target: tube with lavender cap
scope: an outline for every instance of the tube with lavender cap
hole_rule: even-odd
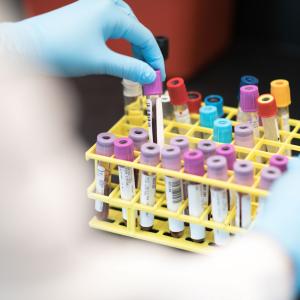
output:
[[[141,191],[140,202],[145,205],[154,206],[155,202],[156,186],[156,174],[144,171],[141,171]],[[158,165],[160,158],[160,149],[158,145],[153,143],[144,143],[141,148],[141,157],[140,162],[147,165],[154,166]],[[150,213],[144,211],[140,211],[140,225],[142,230],[147,231],[151,231],[153,227],[154,221],[154,215]]]
[[[148,124],[149,136],[149,141],[152,142],[157,143],[157,134],[156,113],[156,103],[158,98],[162,95],[163,91],[162,85],[161,74],[159,70],[156,71],[156,78],[154,82],[152,83],[143,85],[143,91],[146,98]]]
[[[212,215],[214,221],[220,223],[224,223],[227,216],[228,211],[228,207],[227,192],[225,189],[221,189],[213,186],[212,185],[210,189],[211,193],[211,197]],[[227,170],[227,164],[226,160],[223,156],[215,155],[208,158],[207,163],[208,170],[207,172],[208,178],[210,178],[225,181],[228,179]],[[228,232],[218,229],[214,229],[214,240],[216,245],[224,245],[228,241],[230,236]]]
[[[283,155],[278,154],[274,154],[270,159],[270,166],[277,167],[283,174],[286,170],[287,172],[288,164],[288,157]]]
[[[168,210],[173,212],[177,212],[182,203],[183,199],[183,193],[182,180],[175,178],[170,177],[165,175],[165,185],[167,206]],[[179,147],[175,146],[167,146],[162,149],[161,153],[162,163],[163,168],[172,170],[179,171],[181,167],[180,151]],[[169,228],[171,236],[176,237],[174,238],[179,238],[183,235],[184,231],[184,222],[178,220],[173,218],[169,218]]]
[[[206,200],[203,189],[203,185],[198,183],[193,182],[189,182],[187,187],[188,195],[189,211],[189,215],[196,217],[200,217],[204,210],[206,205],[205,200]],[[203,176],[205,172],[204,171],[204,158],[203,153],[199,150],[188,150],[184,155],[184,172],[190,174],[199,176]],[[204,242],[205,238],[205,226],[190,223],[190,231],[192,240],[199,243]]]
[[[135,186],[134,173],[133,168],[118,165],[119,179],[121,199],[127,201],[131,201],[135,194]],[[114,141],[114,154],[116,159],[124,160],[129,161],[134,161],[134,146],[133,141],[129,138],[119,138]],[[122,208],[122,213],[125,224],[127,224],[127,210],[124,208]]]
[[[236,199],[236,210],[235,225],[242,228],[248,228],[251,223],[251,195],[243,193],[237,192]],[[238,185],[252,186],[254,181],[254,169],[252,161],[240,160],[234,163],[234,179],[235,183],[240,184]]]
[[[272,166],[267,166],[266,168],[265,166],[261,172],[261,176],[260,179],[259,188],[265,190],[270,190],[270,189],[272,185],[282,174],[279,168]],[[264,197],[260,196],[258,201],[259,205],[258,214],[261,214],[265,208],[266,200],[267,200],[266,197]]]
[[[252,127],[250,124],[245,123],[243,124],[239,124],[235,126],[234,131],[234,141],[236,146],[244,147],[247,148],[251,149],[253,148],[255,143],[254,142],[253,128]],[[239,152],[238,154],[238,158],[243,159],[245,159],[247,157],[247,153]]]
[[[111,193],[111,167],[109,163],[102,162],[98,161],[96,168],[96,174],[95,178],[96,186],[96,193],[107,196]],[[101,133],[97,135],[96,150],[96,154],[104,156],[112,156],[114,152],[114,144],[115,136],[111,133]],[[109,212],[109,207],[108,203],[96,200],[95,203],[96,217],[100,220],[107,220]]]

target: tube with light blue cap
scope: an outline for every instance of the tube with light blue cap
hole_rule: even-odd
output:
[[[222,96],[218,95],[208,95],[204,100],[206,106],[215,106],[217,109],[218,117],[222,118],[224,114],[223,107],[223,103],[224,101]]]
[[[214,121],[213,137],[213,141],[221,143],[225,143],[230,144],[232,141],[232,123],[230,120],[223,118],[219,118]]]
[[[214,123],[214,122],[218,117],[217,112],[217,108],[214,106],[202,106],[199,111],[199,115],[200,117],[199,122],[201,127],[209,128],[213,129]],[[203,133],[205,132],[201,133],[201,138],[206,139],[208,139],[210,135],[209,133]]]

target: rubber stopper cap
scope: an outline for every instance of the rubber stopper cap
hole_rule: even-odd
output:
[[[183,105],[187,104],[188,100],[188,96],[185,84],[183,78],[179,77],[174,77],[176,78],[171,78],[171,79],[167,81],[167,87],[171,101],[172,104],[175,105]]]
[[[258,104],[258,112],[259,116],[263,118],[267,118],[275,116],[277,114],[277,110],[276,103],[274,97],[270,94],[261,94],[263,95],[259,96],[257,100]]]
[[[187,101],[188,108],[191,114],[192,113],[198,113],[202,102],[202,97],[201,93],[200,93],[196,91],[189,91],[188,94],[188,103]]]
[[[291,97],[289,83],[287,80],[282,79],[278,79],[271,82],[271,93],[274,97],[276,102],[277,107],[286,107],[290,105],[291,103]]]

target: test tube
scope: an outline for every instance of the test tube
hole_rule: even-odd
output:
[[[207,195],[205,194],[206,190],[203,190],[203,185],[198,183],[192,182],[188,182],[188,195],[189,215],[196,217],[200,217],[203,212],[205,208]],[[190,174],[199,176],[203,176],[205,172],[204,171],[204,158],[203,154],[200,150],[194,149],[196,150],[190,150],[184,153],[184,172]],[[190,223],[190,231],[192,240],[199,243],[204,242],[205,238],[205,226]]]
[[[227,192],[225,189],[221,189],[213,186],[212,185],[210,189],[211,193],[211,197],[212,215],[214,221],[220,223],[224,223],[227,216],[228,211],[228,207]],[[210,178],[225,181],[228,179],[227,170],[227,164],[226,160],[223,156],[215,155],[208,158],[207,163],[208,170],[207,172],[208,178]],[[228,240],[230,236],[228,232],[218,229],[214,229],[214,240],[216,245],[224,245]]]
[[[274,154],[270,159],[270,166],[277,167],[283,174],[286,170],[287,172],[288,164],[288,158],[286,156],[278,154]]]
[[[253,85],[258,86],[259,82],[259,81],[255,76],[249,75],[245,75],[240,78],[240,86],[238,94],[238,101],[241,101],[240,100],[240,89],[242,86],[249,85]],[[240,102],[239,102],[238,109],[237,118],[237,122],[242,123],[243,123],[244,116],[244,112],[242,111],[240,106]]]
[[[216,145],[213,141],[209,140],[201,140],[197,145],[197,149],[201,150],[204,156],[204,157],[205,163],[209,157],[213,155],[215,155],[216,149]]]
[[[242,116],[238,120],[239,123],[250,123],[253,129],[254,135],[254,136],[258,138],[260,137],[259,132],[259,118],[257,112],[257,98],[259,97],[259,93],[258,88],[256,85],[245,85],[240,88],[240,107],[243,113]]]
[[[170,177],[165,175],[165,184],[167,207],[169,211],[176,212],[182,203],[183,199],[183,191],[182,180],[175,178]],[[180,148],[176,146],[167,146],[162,149],[161,153],[162,161],[162,168],[179,171],[181,167]],[[173,218],[169,218],[168,223],[169,221],[169,227],[170,233],[172,237],[179,238],[183,235],[184,231],[184,222],[177,220]]]
[[[265,190],[269,190],[274,182],[275,181],[280,177],[282,173],[281,172],[277,167],[269,166],[262,168],[259,186],[259,188]],[[259,203],[259,207],[258,214],[262,213],[262,212],[264,209],[266,202],[266,197],[264,197],[260,196],[258,201]]]
[[[196,91],[189,91],[188,94],[188,99],[187,103],[188,107],[190,113],[193,113],[198,114],[199,112],[200,107],[202,102],[202,97],[201,93],[200,93]]]
[[[234,127],[234,141],[236,146],[244,147],[247,148],[252,149],[254,146],[255,145],[254,140],[253,129],[251,125],[246,123],[244,124],[239,124]],[[238,158],[243,159],[245,159],[246,158],[248,154],[239,152],[238,154]]]
[[[274,97],[276,102],[277,108],[277,114],[279,129],[285,131],[290,132],[289,119],[289,107],[291,103],[291,97],[289,83],[287,80],[281,79],[276,79],[278,80],[273,80],[271,83],[271,93]],[[290,156],[291,156],[291,151],[287,149],[286,154]],[[283,138],[283,142],[288,138],[284,136]]]
[[[156,78],[154,82],[150,84],[144,84],[143,87],[144,94],[146,97],[147,113],[148,123],[149,137],[149,141],[152,142],[157,143],[157,134],[156,107],[156,103],[158,99],[162,94],[163,91],[162,88],[161,74],[159,70],[157,70],[156,73]]]
[[[218,155],[223,156],[226,160],[227,164],[227,168],[230,170],[233,170],[233,166],[236,160],[236,154],[234,146],[230,144],[222,144],[224,145],[219,145],[216,150],[216,155]],[[228,196],[228,206],[229,210],[233,208],[234,203],[235,199],[235,193],[231,190],[227,190]]]
[[[230,144],[232,141],[232,123],[230,120],[223,118],[219,118],[214,121],[213,138],[214,141],[216,142]]]
[[[141,193],[140,200],[141,204],[150,206],[154,206],[155,202],[156,186],[156,174],[151,172],[141,171]],[[158,145],[153,143],[144,143],[141,148],[141,158],[140,162],[147,165],[154,166],[158,165],[160,158],[160,149]],[[140,223],[141,229],[147,231],[151,231],[153,227],[154,221],[154,215],[150,213],[144,211],[140,211]]]
[[[172,120],[173,118],[173,114],[174,114],[173,110],[173,106],[172,106],[170,98],[168,92],[166,91],[161,97],[163,111],[163,115],[164,119],[168,120]]]
[[[176,121],[180,123],[186,123],[190,124],[192,122],[191,121],[187,104],[188,100],[188,97],[186,87],[184,81],[181,77],[176,77],[169,80],[168,79],[167,86],[172,105],[173,103],[174,114]],[[180,132],[183,130],[179,130],[180,134],[185,132]]]
[[[107,196],[111,193],[111,167],[110,163],[100,162],[97,163],[95,183],[96,181],[96,193]],[[114,152],[114,144],[115,136],[111,133],[101,133],[97,135],[96,150],[96,154],[104,156],[112,156]],[[95,200],[95,205],[96,217],[100,220],[105,220],[108,218],[109,208],[109,204],[99,200]]]
[[[142,96],[142,88],[140,84],[123,78],[122,82],[123,88],[124,108],[125,115],[131,115],[136,117],[144,115],[143,114],[143,109],[142,102],[137,100]],[[135,102],[137,102],[137,106],[133,107],[132,104]]]
[[[217,113],[217,108],[214,106],[202,106],[199,112],[200,112],[199,116],[200,118],[199,122],[201,127],[203,127],[213,129],[214,123],[218,116]],[[211,135],[208,133],[202,133],[201,138],[207,139]]]
[[[206,106],[215,106],[217,109],[218,117],[221,118],[222,118],[224,114],[223,107],[223,97],[219,95],[209,95],[205,97],[204,101]]]
[[[261,117],[264,130],[264,138],[267,139],[279,142],[280,141],[280,137],[278,127],[277,118],[276,116],[277,112],[276,103],[274,97],[270,94],[264,94],[260,96],[259,96],[257,100],[258,104],[258,112],[260,117]],[[277,147],[271,146],[272,145],[267,145],[267,151],[272,153],[277,152]]]
[[[187,137],[183,136],[179,136],[171,138],[170,143],[170,145],[174,146],[178,146],[180,148],[181,156],[181,160],[182,160],[185,153],[185,152],[189,150],[189,141]]]
[[[118,165],[119,176],[119,180],[121,199],[127,201],[131,201],[135,194],[135,187],[134,172],[133,168],[129,167],[122,166]],[[114,154],[116,159],[124,160],[129,161],[134,161],[134,146],[133,141],[129,138],[119,138],[114,141]],[[127,210],[124,208],[122,208],[122,214],[125,224],[127,224]]]
[[[236,209],[235,226],[243,228],[248,228],[251,223],[251,195],[245,193],[237,192],[236,195]],[[252,186],[254,181],[254,173],[253,162],[244,160],[239,160],[234,163],[234,179],[235,183],[240,184],[238,185]]]
[[[148,134],[148,132],[143,128],[131,128],[129,132],[129,138],[131,138],[134,144],[134,148],[136,151],[140,151],[141,150],[141,146],[147,142],[149,137]],[[139,187],[140,186],[139,181],[139,170],[135,169],[134,168],[135,186],[135,187]]]

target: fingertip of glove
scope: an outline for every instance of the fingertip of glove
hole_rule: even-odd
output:
[[[141,78],[140,79],[140,83],[143,84],[148,84],[154,82],[155,78],[156,78],[156,74],[154,70],[150,69],[149,70],[145,70],[142,74]]]

